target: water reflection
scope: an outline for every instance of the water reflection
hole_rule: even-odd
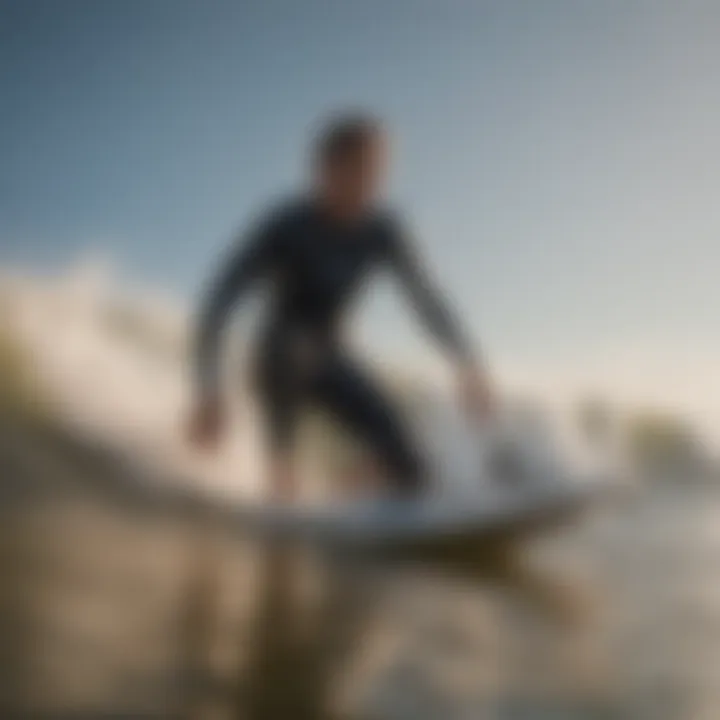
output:
[[[720,557],[716,520],[720,499],[714,487],[647,493],[639,502],[537,542],[519,543],[512,537],[478,548],[443,553],[438,557],[360,557],[313,553],[301,547],[265,543],[242,535],[232,523],[208,512],[141,497],[106,480],[81,482],[72,461],[54,462],[52,477],[36,455],[22,454],[16,446],[0,448],[13,472],[3,487],[0,538],[0,717],[259,718],[333,718],[539,720],[546,718],[637,720],[701,720],[715,718],[720,684],[720,598],[711,572]]]
[[[356,646],[365,620],[373,612],[368,593],[357,582],[358,577],[344,567],[285,544],[269,544],[243,539],[244,565],[223,567],[217,559],[223,547],[211,547],[206,538],[202,538],[203,553],[194,553],[191,572],[194,582],[187,592],[190,611],[186,616],[186,663],[205,674],[205,681],[196,686],[185,711],[187,717],[203,717],[210,712],[218,713],[224,708],[226,717],[269,719],[284,718],[333,718],[338,686],[342,685],[344,664]],[[218,659],[225,656],[225,671]]]

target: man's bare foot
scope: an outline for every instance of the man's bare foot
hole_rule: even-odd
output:
[[[187,429],[187,435],[190,443],[201,450],[216,450],[224,431],[225,419],[222,405],[219,398],[213,395],[199,398],[192,407],[188,420]]]
[[[291,459],[283,455],[272,460],[269,476],[269,488],[268,497],[273,503],[291,504],[295,501],[297,482],[296,483],[295,469]]]
[[[340,471],[339,476],[341,490],[340,494],[343,499],[358,500],[373,497],[380,493],[383,486],[382,477],[377,464],[371,460],[365,459],[347,466]]]

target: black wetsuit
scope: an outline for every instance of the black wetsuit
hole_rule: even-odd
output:
[[[289,444],[300,404],[311,403],[322,406],[374,449],[400,490],[416,489],[424,478],[424,464],[399,415],[364,367],[348,353],[340,338],[340,326],[345,310],[370,272],[387,266],[399,278],[428,329],[452,354],[469,360],[470,348],[437,292],[433,291],[397,220],[387,212],[377,210],[351,225],[332,220],[313,200],[303,199],[286,204],[268,214],[227,262],[220,277],[212,287],[200,317],[197,352],[198,379],[205,392],[217,392],[219,333],[236,299],[258,281],[271,282],[268,311],[255,362],[258,389],[268,421],[271,439],[276,448]]]

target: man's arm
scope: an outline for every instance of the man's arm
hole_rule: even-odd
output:
[[[451,311],[446,300],[433,283],[406,235],[396,228],[392,228],[390,240],[390,259],[391,265],[424,325],[451,357],[457,370],[458,397],[461,404],[470,415],[477,420],[484,418],[491,409],[492,401],[490,388],[485,369],[481,365],[468,337]]]
[[[393,227],[390,242],[390,256],[391,266],[424,326],[437,341],[458,363],[469,364],[473,362],[474,354],[469,339],[461,327],[455,315],[450,309],[446,299],[431,279],[418,253],[405,233]]]
[[[268,226],[256,230],[241,246],[236,248],[224,260],[222,270],[211,282],[201,306],[196,332],[194,355],[196,380],[201,396],[210,397],[217,395],[219,387],[219,366],[220,342],[223,328],[235,304],[254,282],[262,277],[272,264],[275,251],[275,232]]]

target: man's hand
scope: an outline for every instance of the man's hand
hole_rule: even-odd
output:
[[[471,420],[478,423],[482,423],[491,415],[494,408],[494,399],[489,381],[485,373],[476,367],[464,365],[459,368],[457,389],[459,404]]]
[[[212,396],[199,399],[191,411],[187,430],[189,442],[198,448],[204,450],[216,450],[223,433],[225,420],[221,403],[218,397]]]

